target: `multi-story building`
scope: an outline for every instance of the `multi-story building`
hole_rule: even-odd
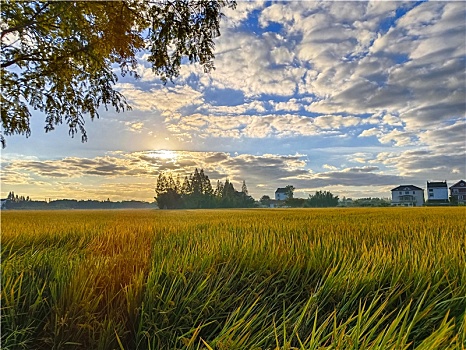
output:
[[[424,191],[423,189],[413,185],[401,185],[391,190],[392,196],[392,200],[391,202],[392,206],[424,206]]]
[[[275,192],[275,200],[286,200],[288,198],[289,190],[286,188],[277,188],[277,190]]]
[[[458,182],[450,187],[450,195],[451,199],[453,202],[462,203],[466,203],[466,183],[463,179]]]
[[[446,181],[440,182],[431,182],[427,181],[427,201],[430,202],[447,203],[448,201],[448,190],[447,183]]]

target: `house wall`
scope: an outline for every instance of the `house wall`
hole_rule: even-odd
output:
[[[455,187],[451,189],[451,196],[456,198],[459,203],[466,203],[466,188]]]
[[[406,190],[403,190],[399,191],[392,191],[392,205],[399,205],[403,206],[404,205],[409,206],[407,205],[418,206],[423,206],[424,204],[424,199],[423,190],[412,190],[404,191]],[[411,196],[413,197],[413,201],[407,201],[402,198],[406,196]]]
[[[287,198],[287,197],[286,193],[275,193],[275,200],[286,200]]]
[[[428,188],[427,194],[428,198],[426,199],[431,200],[448,200],[448,190],[445,186],[445,188]]]

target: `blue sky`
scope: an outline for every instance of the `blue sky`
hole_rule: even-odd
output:
[[[466,121],[465,114],[466,62],[466,3],[462,1],[425,2],[357,1],[295,1],[283,2],[239,1],[236,10],[226,10],[221,29],[222,35],[216,41],[215,71],[206,75],[198,65],[183,65],[179,79],[165,86],[153,74],[142,53],[139,62],[140,79],[121,78],[118,86],[133,107],[132,111],[121,113],[101,111],[101,119],[86,122],[89,142],[82,144],[79,137],[72,139],[64,126],[48,134],[43,133],[44,117],[39,113],[33,113],[31,138],[13,136],[7,138],[7,148],[2,151],[2,198],[10,191],[38,200],[63,198],[124,200],[128,199],[153,200],[156,177],[161,170],[184,176],[201,167],[213,181],[230,179],[239,190],[244,179],[256,200],[265,195],[273,196],[275,189],[291,184],[296,188],[295,196],[304,198],[318,190],[328,190],[341,197],[390,197],[390,189],[402,184],[411,184],[425,188],[426,181],[447,180],[450,185],[466,177]]]

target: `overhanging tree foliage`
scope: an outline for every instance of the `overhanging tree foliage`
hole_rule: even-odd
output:
[[[1,53],[0,72],[2,85],[1,90],[1,127],[0,142],[5,146],[5,135],[21,134],[27,137],[31,134],[30,125],[31,109],[45,113],[45,132],[50,131],[64,122],[68,125],[71,137],[80,132],[83,141],[88,140],[84,126],[86,114],[92,120],[99,117],[98,107],[112,107],[118,112],[130,108],[123,95],[113,88],[118,79],[113,68],[118,67],[121,75],[130,74],[137,78],[137,54],[145,49],[149,54],[148,59],[154,72],[164,82],[178,76],[182,59],[186,58],[190,63],[199,62],[207,73],[214,68],[214,38],[220,35],[219,26],[223,6],[235,7],[235,2],[231,0],[217,0],[213,1],[167,0],[158,1],[142,0],[107,1],[5,1],[1,4]]]

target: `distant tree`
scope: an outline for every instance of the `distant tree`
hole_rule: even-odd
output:
[[[175,186],[176,190],[176,192],[182,194],[182,187],[180,177],[181,176],[177,175]]]
[[[203,200],[202,207],[205,208],[209,208],[214,207],[214,191],[211,184],[210,180],[208,176],[204,174],[203,170],[202,169],[201,177],[203,184],[204,195]]]
[[[247,186],[245,181],[244,179],[242,184],[241,191],[242,192],[239,192],[235,191],[236,201],[236,207],[242,207],[247,208],[256,206],[255,205],[255,201],[250,195],[249,197]]]
[[[118,112],[129,108],[124,96],[114,88],[118,79],[113,69],[118,66],[122,75],[128,74],[137,77],[137,54],[144,50],[148,51],[147,61],[151,64],[153,72],[164,82],[178,76],[183,57],[191,63],[199,62],[207,73],[214,68],[214,38],[220,36],[220,22],[223,6],[235,7],[235,2],[228,0],[197,1],[175,0],[74,1],[25,1],[3,0],[1,6],[1,53],[0,72],[2,84],[1,95],[1,127],[0,142],[5,146],[5,135],[21,134],[29,136],[31,132],[30,128],[31,108],[45,114],[45,132],[53,131],[58,124],[66,123],[72,136],[80,132],[83,142],[87,140],[84,115],[89,115],[91,120],[99,117],[99,107],[113,107]]]
[[[28,195],[26,198],[24,195],[20,195],[16,194],[12,191],[10,191],[7,197],[7,200],[11,201],[9,202],[19,203],[26,202],[30,200]]]
[[[235,207],[235,191],[234,187],[232,183],[230,183],[229,179],[226,179],[222,187],[222,191],[219,202],[219,206],[225,208]]]
[[[203,169],[199,170],[196,168],[193,174],[189,178],[185,178],[181,193],[182,193],[183,206],[186,208],[209,208],[214,206],[213,192],[212,186],[208,177],[204,173]]]
[[[285,200],[285,204],[290,207],[296,208],[301,207],[303,207],[306,201],[304,198],[288,198]]]
[[[218,179],[216,188],[214,192],[214,196],[218,199],[220,199],[222,197],[223,193],[224,184],[219,180]]]
[[[222,198],[231,198],[234,196],[235,190],[233,184],[228,180],[230,179],[226,179],[224,184],[223,189]]]
[[[198,195],[203,194],[203,182],[200,174],[197,168],[196,168],[194,173],[191,178],[191,185],[192,191],[194,195]]]
[[[306,207],[336,207],[338,204],[339,199],[338,196],[334,196],[331,192],[327,191],[316,191],[314,195],[310,195],[305,204]]]
[[[391,205],[391,201],[389,199],[375,198],[370,197],[366,198],[360,198],[353,201],[352,206],[359,207],[387,207]]]
[[[243,180],[242,188],[241,192],[245,194],[246,195],[248,195],[248,191],[247,186],[245,180]]]
[[[168,184],[165,173],[160,172],[162,173],[159,173],[156,183],[156,195],[158,196],[166,192],[168,188]]]
[[[160,209],[172,209],[181,208],[182,204],[181,197],[181,193],[177,189],[176,184],[171,174],[167,175],[163,173],[160,173],[157,180],[156,189],[156,197],[155,197],[157,204]]]
[[[284,188],[286,188],[286,192],[285,192],[287,196],[288,199],[292,199],[294,195],[294,193],[295,187],[291,185],[289,185]]]
[[[253,207],[256,205],[255,200],[249,194],[245,180],[243,180],[242,188],[241,192],[237,193],[237,194],[240,198],[240,207],[248,208]]]
[[[192,193],[191,185],[187,176],[185,176],[181,189],[181,193],[184,197],[185,196],[189,194]]]
[[[269,206],[271,201],[271,198],[267,195],[263,195],[260,200],[260,202],[262,205]]]
[[[159,173],[155,190],[156,194],[155,199],[160,209],[187,208],[193,209],[204,208],[223,207],[227,208],[234,207],[253,207],[255,204],[255,200],[247,194],[247,187],[245,191],[239,192],[235,190],[233,184],[227,179],[224,184],[219,180],[214,192],[209,177],[205,174],[203,169],[199,170],[196,168],[193,174],[188,177],[186,176],[181,186],[179,178],[175,181],[172,176],[164,173]],[[245,188],[246,184],[243,180],[243,191]]]

